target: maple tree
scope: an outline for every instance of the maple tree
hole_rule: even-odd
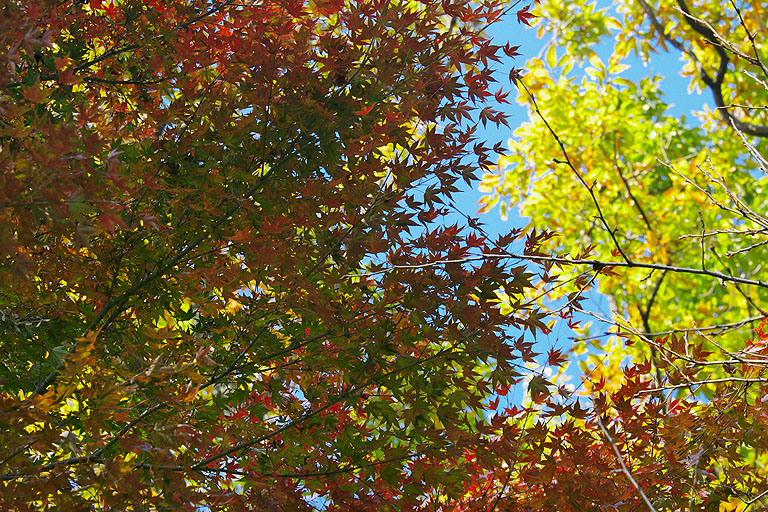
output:
[[[0,20],[0,266],[3,280],[0,289],[0,506],[6,510],[336,510],[483,509],[500,498],[480,479],[504,466],[499,434],[505,416],[487,416],[489,401],[515,383],[523,362],[533,360],[532,343],[520,334],[544,329],[542,312],[521,298],[537,278],[514,260],[461,261],[512,242],[520,230],[492,243],[475,226],[444,225],[441,220],[460,179],[471,183],[477,170],[493,166],[496,151],[475,138],[475,122],[506,122],[488,101],[499,96],[489,65],[517,49],[492,45],[482,31],[509,11],[527,24],[527,7],[487,1],[317,1],[31,0],[3,2]],[[521,300],[505,315],[499,309],[499,291]],[[534,251],[542,237],[531,234],[525,244]]]
[[[536,384],[530,407],[540,425],[519,434],[540,448],[526,451],[527,462],[510,468],[508,492],[502,494],[500,508],[550,510],[714,510],[725,512],[764,509],[768,495],[765,331],[766,260],[765,173],[766,101],[765,4],[759,3],[617,0],[611,6],[584,1],[543,0],[535,12],[540,36],[552,37],[539,58],[530,59],[520,89],[520,101],[529,105],[530,119],[515,131],[509,154],[500,157],[498,170],[483,176],[483,211],[499,205],[503,216],[516,205],[537,229],[553,233],[535,253],[508,253],[506,257],[547,263],[557,284],[546,283],[531,298],[560,314],[574,330],[583,373],[575,390],[562,390],[567,363],[558,358],[546,364],[560,368],[557,376]],[[665,51],[682,57],[681,73],[715,105],[694,119],[673,113],[657,76],[626,79],[625,69]],[[595,285],[611,299],[611,312],[592,311],[584,293]],[[584,315],[591,315],[601,326],[591,333]]]
[[[540,8],[498,2],[290,0],[253,2],[90,0],[83,2],[5,2],[0,20],[0,166],[0,254],[3,276],[0,298],[0,504],[7,510],[644,510],[746,510],[766,503],[765,361],[768,333],[761,317],[765,193],[758,179],[764,113],[765,91],[757,78],[764,68],[760,45],[762,6],[730,10],[718,4],[620,2],[621,22],[583,2],[542,1]],[[505,15],[557,31],[559,37],[521,82],[521,97],[532,105],[533,119],[518,130],[509,154],[476,139],[476,123],[507,123],[491,102],[506,100],[489,67],[503,54],[513,57],[518,48],[492,45],[483,30]],[[695,127],[668,113],[656,80],[629,81],[617,75],[632,48],[642,56],[666,45],[684,52],[693,84],[703,83],[720,108]],[[454,191],[484,170],[488,203],[521,204],[537,227],[490,240],[472,218],[466,226],[444,222]],[[583,382],[574,389],[565,384],[570,357],[560,348],[538,357],[531,335],[548,331],[550,314],[579,331],[589,352]],[[585,290],[597,283],[617,304],[608,341],[591,337],[579,317]],[[618,37],[607,64],[593,52],[611,29]],[[512,404],[509,391],[524,380],[530,393],[523,404]],[[567,68],[587,61],[589,78],[575,82]],[[492,174],[498,154],[506,174]],[[725,36],[746,29],[744,40]]]

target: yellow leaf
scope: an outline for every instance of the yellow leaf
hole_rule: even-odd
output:
[[[728,501],[724,501],[720,502],[718,512],[740,512],[744,510],[746,506],[739,498],[735,497],[731,497]]]
[[[591,51],[589,56],[588,59],[591,65],[600,70],[605,70],[605,67],[603,63],[597,54],[593,51]]]
[[[564,76],[573,68],[574,64],[575,63],[571,60],[570,60],[565,63],[565,64],[562,69],[562,76]]]
[[[632,46],[627,40],[622,40],[617,42],[611,59],[615,59],[617,62],[623,60],[628,54]]]
[[[629,87],[633,87],[636,85],[631,80],[624,78],[616,78],[611,81],[615,84],[628,86]]]
[[[555,67],[557,62],[557,55],[555,45],[551,45],[547,51],[546,54],[545,58],[547,63],[550,67]]]
[[[629,68],[631,66],[615,63],[617,64],[612,64],[610,67],[610,71],[611,73],[615,73],[617,74],[622,72]]]

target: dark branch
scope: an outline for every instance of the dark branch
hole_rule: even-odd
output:
[[[718,111],[721,117],[727,124],[748,135],[768,138],[768,126],[755,124],[739,120],[731,114],[723,97],[722,87],[730,60],[728,54],[718,36],[712,29],[693,16],[684,0],[677,0],[678,5],[688,25],[696,32],[707,40],[715,49],[719,58],[718,70],[713,78],[704,68],[701,62],[692,49],[687,47],[664,30],[663,25],[650,5],[644,0],[637,0],[650,19],[652,25],[658,33],[662,37],[674,47],[688,56],[694,65],[701,80],[711,91]]]

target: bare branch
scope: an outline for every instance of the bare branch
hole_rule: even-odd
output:
[[[711,379],[686,382],[687,383],[661,386],[654,388],[638,391],[638,393],[644,394],[657,392],[665,390],[679,389],[684,388],[689,388],[693,386],[700,386],[721,383],[746,383],[750,384],[757,383],[768,383],[768,378],[752,378],[730,377],[725,378]]]
[[[357,278],[377,275],[397,270],[418,270],[446,264],[460,264],[491,259],[512,259],[554,263],[558,265],[588,265],[594,268],[604,269],[614,267],[640,268],[666,271],[674,273],[701,275],[712,277],[727,282],[746,284],[768,289],[768,282],[741,277],[710,270],[661,264],[630,261],[622,261],[614,262],[605,260],[589,259],[572,259],[563,257],[519,254],[483,254],[458,259],[444,260],[438,260],[421,264],[411,265],[392,265],[384,269],[372,272],[352,274],[343,276],[349,278]]]

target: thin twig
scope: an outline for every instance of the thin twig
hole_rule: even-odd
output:
[[[595,415],[595,419],[600,429],[610,444],[616,456],[622,471],[629,481],[639,494],[651,512],[657,512],[657,511],[649,499],[640,485],[636,481],[628,469],[623,460],[623,458],[617,445],[613,438],[603,424],[600,418],[600,413],[596,408]]]
[[[613,241],[616,248],[626,263],[632,263],[621,247],[615,235],[616,229],[612,229],[607,222],[594,192],[594,183],[590,186],[581,174],[575,167],[571,161],[564,144],[542,113],[539,108],[534,96],[528,89],[522,81],[518,81],[518,84],[525,90],[529,97],[533,108],[557,143],[565,160],[563,161],[556,159],[552,160],[556,163],[565,163],[579,181],[588,191],[597,210],[598,217],[606,230]]]

